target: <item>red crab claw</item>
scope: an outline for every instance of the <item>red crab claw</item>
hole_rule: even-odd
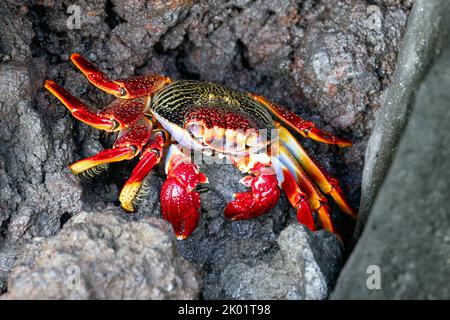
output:
[[[160,195],[161,209],[163,218],[171,223],[173,227],[178,240],[183,240],[187,238],[196,227],[200,216],[200,198],[199,194],[194,188],[200,183],[207,183],[208,181],[205,175],[199,171],[197,165],[186,161],[186,159],[177,155],[170,161],[168,168],[167,179],[163,184]]]
[[[273,169],[262,164],[256,164],[251,172],[254,176],[249,175],[243,178],[240,182],[247,187],[251,187],[251,191],[240,193],[234,195],[235,199],[226,206],[224,214],[227,218],[234,220],[238,220],[254,218],[266,213],[272,209],[276,204],[280,196],[280,192],[278,185],[277,177]]]
[[[89,61],[78,53],[73,53],[70,58],[75,65],[87,78],[95,86],[104,91],[114,95],[119,98],[126,99],[131,99],[149,95],[159,90],[163,87],[171,82],[170,78],[156,74],[145,75],[127,79],[112,80],[108,77]]]

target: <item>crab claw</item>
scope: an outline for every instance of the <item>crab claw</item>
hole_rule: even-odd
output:
[[[171,223],[173,227],[178,240],[183,240],[187,238],[196,227],[200,216],[200,198],[199,194],[194,188],[200,183],[208,183],[207,179],[205,175],[199,171],[197,166],[193,163],[181,162],[178,161],[169,165],[168,176],[162,187],[160,195],[161,209],[163,218]]]
[[[171,82],[170,78],[156,74],[145,75],[123,80],[112,80],[106,76],[106,74],[101,71],[89,61],[78,53],[73,53],[70,58],[75,65],[87,78],[93,85],[106,92],[114,95],[119,98],[126,99],[132,99],[149,95],[159,90],[163,87]]]
[[[254,218],[266,213],[272,209],[276,204],[280,195],[277,178],[275,172],[269,167],[262,167],[251,171],[255,176],[248,175],[239,181],[244,185],[251,188],[251,191],[240,193],[234,195],[235,199],[226,206],[224,213],[227,218],[234,220],[238,220]]]

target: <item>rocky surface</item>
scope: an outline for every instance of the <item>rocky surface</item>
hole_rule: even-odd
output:
[[[7,299],[179,299],[193,299],[198,298],[201,283],[197,268],[177,254],[175,245],[176,241],[169,224],[160,219],[150,218],[144,219],[139,222],[127,222],[119,218],[117,212],[107,210],[100,213],[80,213],[66,224],[57,236],[48,239],[36,238],[26,249],[11,273],[8,291],[2,298]]]
[[[252,266],[243,263],[229,264],[221,275],[220,285],[225,293],[225,298],[236,299],[263,299],[267,300],[274,299],[293,299],[310,300],[325,299],[333,287],[343,260],[343,245],[336,237],[325,231],[320,231],[315,234],[303,226],[298,224],[289,226],[282,231],[277,241],[280,249],[269,263],[262,263]]]
[[[391,165],[394,154],[413,108],[413,103],[419,86],[434,59],[440,52],[441,44],[446,42],[448,38],[448,30],[444,23],[448,20],[447,8],[448,4],[445,0],[433,1],[419,0],[416,4],[409,19],[407,31],[404,38],[402,50],[398,58],[398,66],[392,80],[392,85],[388,87],[381,97],[382,107],[375,112],[375,125],[368,141],[365,154],[365,162],[362,181],[361,204],[358,221],[352,243],[355,243],[364,227],[369,212],[378,192]]]
[[[335,298],[400,298],[404,299],[439,298],[448,299],[450,295],[449,287],[442,284],[442,280],[449,278],[450,236],[450,221],[447,208],[441,204],[448,198],[450,189],[449,162],[450,154],[446,146],[450,143],[447,123],[450,119],[450,114],[448,109],[450,77],[450,50],[447,50],[433,69],[419,92],[415,110],[401,143],[393,165],[374,206],[364,232],[357,245],[335,294]],[[382,283],[380,290],[369,290],[364,286],[367,275],[364,269],[371,264],[380,266]],[[423,128],[434,128],[431,130],[423,130]]]
[[[405,54],[416,58],[401,66],[399,70],[404,76],[404,81],[410,80],[410,86],[406,91],[396,88],[397,96],[402,97],[418,86],[418,92],[414,102],[409,107],[412,114],[402,137],[391,167],[375,201],[363,233],[340,276],[332,298],[339,299],[450,299],[450,290],[446,280],[450,278],[450,218],[448,208],[445,204],[449,196],[450,184],[450,132],[448,124],[450,120],[449,100],[450,102],[450,49],[448,39],[450,32],[450,9],[447,1],[420,1],[420,6],[410,15],[415,24],[408,29],[415,34],[406,37],[407,41]],[[422,69],[422,64],[432,62],[432,67],[426,73]],[[426,76],[422,79],[420,72],[424,72]],[[396,108],[407,108],[404,104]],[[438,59],[433,59],[438,54]]]
[[[302,141],[321,165],[340,180],[356,207],[359,201],[363,154],[367,138],[373,127],[373,114],[392,75],[400,42],[412,1],[380,0],[374,1],[350,0],[204,1],[197,2],[185,0],[163,1],[77,1],[80,11],[80,28],[68,28],[67,20],[74,18],[67,10],[72,1],[26,1],[7,0],[0,2],[0,85],[2,92],[0,99],[0,292],[6,289],[6,278],[23,246],[36,238],[56,235],[63,224],[83,210],[95,212],[116,204],[118,193],[135,162],[114,164],[109,172],[90,180],[80,181],[72,177],[64,168],[73,161],[92,155],[111,144],[115,136],[102,133],[74,120],[57,100],[41,89],[45,78],[53,79],[96,108],[106,105],[112,98],[89,85],[80,73],[74,70],[68,61],[69,53],[76,52],[84,54],[112,77],[121,77],[157,71],[173,77],[216,81],[239,89],[256,92],[286,106],[325,129],[354,140],[355,146],[342,150],[332,146]],[[233,193],[243,187],[237,184],[241,176],[234,168],[209,166],[204,169],[212,182],[209,191],[202,194],[202,219],[199,227],[189,240],[177,243],[179,253],[205,269],[203,298],[223,298],[230,295],[220,285],[221,275],[229,262],[251,266],[271,262],[279,250],[276,240],[283,229],[295,221],[284,197],[270,214],[255,220],[232,223],[223,218],[222,209]],[[151,188],[134,219],[159,215],[158,191],[164,175],[159,168],[149,177]],[[353,224],[335,209],[333,217],[348,239]]]

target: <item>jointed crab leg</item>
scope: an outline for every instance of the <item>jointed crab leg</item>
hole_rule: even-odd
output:
[[[110,80],[105,74],[99,70],[89,61],[78,53],[73,53],[70,58],[76,66],[87,78],[94,86],[119,98],[126,99],[132,99],[138,97],[149,96],[171,82],[170,78],[156,74],[140,76],[128,79],[120,80]]]
[[[329,213],[329,209],[327,205],[327,200],[314,185],[306,174],[302,168],[295,159],[285,147],[281,145],[279,149],[279,159],[282,164],[291,172],[302,191],[307,195],[311,210],[317,212],[321,226],[325,229],[331,232],[335,233],[335,231]]]
[[[116,123],[109,117],[102,116],[92,111],[84,104],[80,100],[73,96],[53,81],[51,80],[46,80],[44,87],[47,89],[67,107],[74,117],[83,122],[98,129],[100,129],[108,131],[112,131],[120,129]]]
[[[88,158],[83,159],[74,163],[70,167],[71,171],[75,174],[79,174],[87,170],[100,165],[108,163],[116,162],[132,158],[134,154],[134,150],[129,147],[117,147],[119,148],[106,149],[100,152],[96,155]]]
[[[163,148],[165,141],[165,134],[161,131],[155,131],[152,135],[144,149],[140,158],[140,160],[132,172],[132,173],[122,189],[120,194],[119,199],[123,208],[128,211],[134,211],[133,203],[141,188],[143,180],[157,163],[159,163],[163,153]]]
[[[311,230],[316,230],[314,220],[312,214],[311,208],[308,201],[307,195],[301,190],[294,177],[287,167],[280,162],[277,157],[271,157],[272,163],[277,172],[277,174],[279,185],[286,195],[291,205],[296,209],[297,213],[297,220],[301,223],[305,225]]]
[[[351,146],[352,144],[350,140],[336,137],[333,135],[320,130],[312,122],[306,121],[297,115],[286,108],[276,104],[270,102],[264,97],[253,94],[249,94],[252,98],[268,109],[276,116],[285,123],[291,127],[303,136],[318,141],[329,144],[334,144],[343,147]]]
[[[139,98],[128,100],[117,99],[105,108],[97,112],[93,111],[79,100],[53,81],[47,80],[44,86],[67,107],[74,117],[87,124],[99,129],[111,132],[112,131],[117,131],[131,126],[144,116],[144,111],[146,107],[145,99]]]
[[[152,130],[152,124],[147,118],[143,118],[131,127],[123,130],[114,144],[112,149],[106,149],[94,156],[73,163],[70,167],[74,174],[78,174],[96,166],[113,162],[132,159],[139,153],[150,137]]]
[[[303,148],[288,130],[278,123],[275,123],[278,130],[279,138],[281,142],[289,151],[300,164],[301,166],[306,172],[311,179],[313,179],[324,193],[331,195],[340,208],[352,218],[356,218],[356,211],[350,204],[347,198],[340,187],[338,181],[334,178],[330,177],[319,168],[311,159]]]

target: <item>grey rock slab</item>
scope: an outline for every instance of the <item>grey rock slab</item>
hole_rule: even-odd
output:
[[[450,287],[447,282],[450,278],[450,210],[446,204],[450,196],[450,129],[450,47],[446,46],[420,86],[411,116],[391,167],[374,204],[364,230],[340,276],[332,298],[337,299],[450,299]],[[443,19],[444,8],[436,6],[433,12]],[[442,20],[442,30],[450,30],[449,20]],[[372,277],[379,274],[379,281]],[[431,16],[424,12],[425,18]]]
[[[362,231],[373,203],[388,171],[409,117],[412,111],[414,98],[422,79],[426,74],[434,58],[439,54],[442,43],[448,41],[449,32],[448,23],[450,19],[450,9],[446,0],[437,0],[433,1],[423,0],[416,0],[408,20],[408,24],[401,51],[398,57],[397,66],[390,85],[386,90],[382,98],[381,107],[375,114],[375,124],[366,147],[364,167],[362,178],[361,203],[358,222],[354,236],[355,242]]]

